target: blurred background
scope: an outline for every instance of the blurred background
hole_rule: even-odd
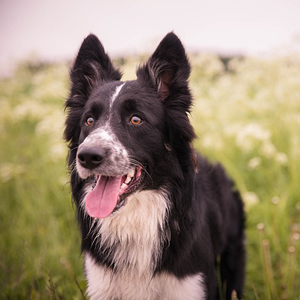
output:
[[[299,0],[259,0],[245,1],[231,0],[227,1],[213,0],[208,2],[201,0],[174,1],[144,0],[139,1],[133,0],[122,1],[118,0],[105,1],[101,0],[90,0],[86,2],[78,0],[73,1],[69,0],[57,1],[46,0],[42,2],[35,0],[18,1],[1,0],[0,7],[0,55],[1,74],[13,66],[19,60],[34,54],[45,61],[53,61],[73,58],[80,43],[90,32],[95,33],[101,40],[110,54],[116,56],[124,56],[124,54],[134,54],[147,53],[153,50],[157,42],[168,32],[173,30],[181,37],[188,50],[195,52],[202,51],[224,54],[267,54],[270,50],[283,51],[293,44],[299,43],[300,37],[300,20],[299,16],[300,4]]]
[[[85,299],[85,281],[83,276],[79,234],[76,221],[75,207],[72,203],[66,165],[67,147],[63,140],[64,103],[68,95],[69,82],[68,71],[84,38],[91,32],[97,35],[117,66],[124,71],[124,79],[134,79],[136,66],[146,60],[166,33],[174,30],[185,46],[192,65],[191,86],[194,96],[194,107],[190,117],[198,136],[194,146],[211,160],[223,163],[242,194],[247,214],[247,273],[244,299],[300,299],[300,121],[300,2],[296,0],[210,1],[195,0],[179,1],[138,0],[118,1],[76,1],[1,0],[0,5],[0,237],[0,299]]]

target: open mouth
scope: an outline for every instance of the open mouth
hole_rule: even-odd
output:
[[[135,169],[131,169],[128,173],[122,176],[118,176],[112,177],[113,176],[96,175],[94,184],[92,190],[87,194],[85,198],[85,202],[86,210],[89,215],[94,218],[104,218],[108,216],[126,204],[128,196],[138,190],[142,183],[143,182],[144,174],[141,167],[136,167]]]

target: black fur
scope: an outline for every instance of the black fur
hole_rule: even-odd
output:
[[[243,206],[238,192],[220,165],[212,165],[193,150],[192,144],[195,134],[188,117],[192,103],[192,98],[188,84],[190,66],[183,47],[176,35],[170,32],[162,41],[148,61],[137,70],[137,79],[126,83],[119,100],[115,105],[112,129],[129,153],[137,157],[146,169],[150,176],[146,176],[140,189],[147,190],[159,189],[163,187],[167,189],[172,206],[166,222],[172,236],[163,246],[161,259],[156,266],[154,274],[166,271],[180,278],[201,272],[205,275],[207,299],[219,299],[218,290],[222,289],[226,294],[226,299],[231,299],[231,294],[234,289],[240,300],[242,296],[245,260],[244,237],[244,219]],[[111,268],[115,268],[112,256],[107,254],[108,249],[100,249],[103,253],[99,255],[99,247],[93,242],[94,238],[90,227],[91,221],[79,207],[84,195],[83,186],[85,181],[78,176],[75,167],[77,148],[91,131],[83,125],[88,112],[93,111],[93,115],[96,120],[95,126],[100,127],[105,123],[108,103],[104,101],[120,83],[121,74],[113,65],[96,36],[90,35],[83,42],[71,72],[71,92],[66,104],[68,115],[66,121],[65,138],[69,143],[69,164],[71,172],[71,183],[73,196],[78,209],[78,218],[82,235],[82,250],[91,254],[97,262]],[[148,121],[137,129],[128,125],[127,119],[135,110]],[[222,287],[217,286],[217,272],[221,273]],[[217,271],[217,264],[221,270]]]

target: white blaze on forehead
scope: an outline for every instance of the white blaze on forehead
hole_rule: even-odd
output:
[[[111,98],[110,106],[112,106],[112,105],[116,99],[124,85],[126,84],[124,83],[116,87],[116,89],[114,93]]]

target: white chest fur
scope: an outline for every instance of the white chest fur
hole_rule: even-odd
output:
[[[97,228],[98,232],[101,236],[101,247],[107,249],[108,255],[113,257],[114,264],[117,270],[129,269],[140,274],[147,272],[151,272],[161,254],[161,246],[164,241],[169,238],[168,230],[165,225],[166,218],[168,213],[169,205],[169,201],[165,192],[159,191],[143,191],[132,195],[127,201],[127,204],[116,213],[104,219],[99,220]],[[109,249],[114,249],[113,253],[109,253]]]
[[[166,193],[159,191],[143,191],[130,197],[126,206],[117,213],[105,219],[98,221],[98,231],[101,236],[101,245],[107,249],[114,248],[114,252],[109,254],[113,256],[114,263],[117,271],[113,272],[107,268],[97,265],[89,254],[86,254],[85,261],[85,270],[88,284],[87,293],[92,300],[189,300],[204,299],[205,295],[202,275],[198,274],[181,279],[177,278],[173,275],[165,273],[160,274],[153,277],[153,270],[161,255],[162,243],[170,238],[168,229],[165,225],[165,221],[168,213],[170,203]]]
[[[87,275],[88,285],[87,293],[91,300],[196,300],[205,299],[205,293],[202,274],[195,275],[186,277],[182,279],[178,279],[173,275],[165,273],[162,273],[151,278],[148,274],[140,275],[136,273],[129,273],[125,270],[115,273],[103,267],[96,264],[91,257],[87,254],[85,258],[85,266]]]

